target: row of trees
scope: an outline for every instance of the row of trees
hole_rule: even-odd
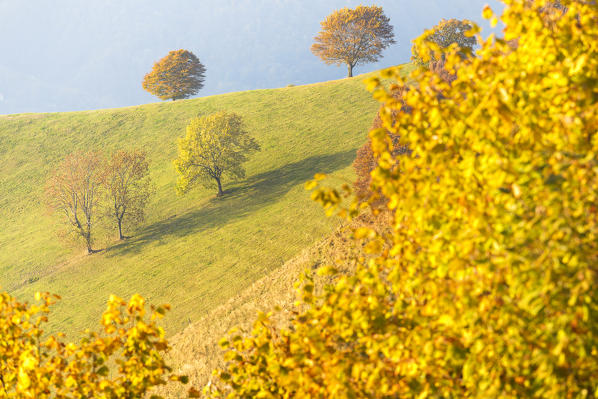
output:
[[[372,7],[360,6],[355,9],[343,8],[332,13],[321,24],[323,29],[315,38],[315,42],[310,50],[328,64],[348,64],[348,77],[352,76],[353,68],[359,64],[377,61],[381,56],[382,51],[394,42],[393,28],[389,23],[389,18],[385,16],[381,7],[371,6]],[[206,68],[192,52],[182,49],[169,52],[165,57],[154,63],[152,70],[144,76],[142,83],[143,89],[163,100],[171,100],[184,99],[194,95],[204,86]]]
[[[377,61],[381,56],[382,50],[394,43],[393,29],[383,11],[381,7],[370,7],[360,6],[355,9],[343,8],[332,13],[321,24],[323,29],[315,38],[315,42],[310,50],[328,64],[348,64],[348,76],[351,77],[353,69],[358,64]],[[204,85],[206,69],[195,54],[187,50],[180,49],[171,51],[164,57],[154,63],[152,70],[145,75],[142,82],[143,89],[163,100],[170,100],[185,99],[198,93]]]
[[[327,64],[346,64],[348,69],[348,77],[352,77],[354,66],[377,61],[381,58],[383,50],[395,43],[393,28],[388,17],[384,13],[382,7],[374,6],[359,6],[354,9],[344,8],[334,11],[321,22],[321,29],[310,50]],[[163,100],[174,100],[187,98],[196,94],[204,85],[206,68],[193,53],[187,50],[180,49],[171,52],[154,64],[152,71],[146,74],[141,85],[147,91]],[[434,44],[441,48],[447,48],[454,43],[458,44],[463,56],[469,55],[476,43],[476,38],[466,34],[473,26],[471,22],[453,19],[442,22],[425,35],[424,41]],[[429,66],[428,54],[422,54],[421,45],[415,43],[412,49],[414,62],[420,65]]]
[[[126,238],[122,231],[125,225],[130,228],[144,221],[145,209],[153,191],[146,152],[140,151],[116,151],[108,160],[101,152],[75,152],[67,156],[48,178],[45,191],[47,203],[51,210],[61,215],[70,232],[84,240],[89,254],[93,253],[93,235],[99,218],[107,219],[118,231],[120,241]],[[179,154],[173,165],[179,177],[176,186],[178,194],[184,194],[198,184],[217,188],[217,197],[224,196],[223,178],[240,179],[245,177],[244,164],[252,153],[259,151],[260,145],[249,134],[240,115],[225,111],[192,119],[186,128],[186,136],[178,140]]]
[[[47,203],[51,210],[60,214],[71,232],[85,241],[88,253],[93,253],[93,236],[98,218],[104,216],[116,227],[120,241],[124,239],[123,228],[125,224],[130,227],[144,220],[146,206],[153,191],[146,153],[139,150],[129,151],[122,150],[115,152],[108,160],[101,152],[76,152],[69,154],[52,173],[47,181],[45,191]]]
[[[382,51],[395,42],[393,28],[381,7],[373,6],[360,6],[354,9],[344,8],[331,13],[321,24],[323,30],[314,38],[315,42],[311,48],[312,52],[326,63],[340,65],[344,63],[348,68],[348,77],[353,77],[353,68],[357,65],[376,61],[382,56]],[[196,94],[203,88],[205,77],[206,68],[192,52],[182,49],[171,51],[164,57],[155,63],[151,71],[145,75],[142,84],[143,89],[163,100],[171,100],[184,99]]]

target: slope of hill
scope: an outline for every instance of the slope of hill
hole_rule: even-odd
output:
[[[35,291],[48,291],[62,295],[62,300],[55,306],[50,328],[63,330],[70,334],[96,325],[108,295],[112,293],[126,297],[137,291],[154,303],[169,303],[174,306],[165,323],[169,335],[176,332],[279,266],[316,240],[330,232],[334,225],[308,197],[302,184],[317,172],[331,173],[338,178],[351,179],[350,165],[356,148],[362,143],[377,106],[363,86],[361,77],[297,87],[234,93],[197,99],[99,111],[45,114],[25,114],[0,116],[0,218],[3,222],[0,232],[0,287],[23,299],[30,299]],[[43,204],[43,186],[49,171],[69,153],[75,150],[101,149],[107,151],[137,147],[148,150],[156,193],[148,209],[148,219],[127,242],[117,243],[113,234],[96,244],[103,252],[87,257],[81,247],[73,249],[57,238],[56,232],[61,226],[58,218],[48,215]],[[247,163],[247,179],[235,183],[225,182],[226,197],[217,200],[211,190],[199,189],[184,197],[177,197],[174,190],[175,174],[171,162],[176,156],[176,141],[190,118],[219,110],[234,110],[243,116],[249,129],[263,149]]]
[[[305,271],[314,271],[318,266],[335,265],[340,274],[351,274],[354,270],[354,259],[365,254],[347,240],[347,234],[351,229],[364,226],[378,228],[378,222],[389,215],[374,217],[370,214],[364,214],[350,223],[344,222],[331,234],[306,248],[279,268],[259,279],[242,291],[234,295],[225,302],[211,309],[201,318],[170,338],[171,348],[167,356],[168,364],[181,374],[189,377],[190,387],[203,388],[213,377],[213,371],[225,367],[224,353],[218,343],[232,329],[248,334],[252,329],[259,312],[270,312],[270,321],[282,328],[287,328],[295,310],[294,303],[298,298],[295,286]],[[156,389],[154,393],[169,398],[181,398],[188,388],[177,383],[169,383]],[[321,290],[324,285],[333,281],[331,277],[322,277],[315,274],[316,291]]]

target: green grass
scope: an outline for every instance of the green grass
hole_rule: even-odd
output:
[[[49,328],[72,335],[87,327],[95,328],[108,297],[112,293],[125,298],[139,292],[153,303],[170,303],[173,307],[165,322],[168,334],[173,334],[296,255],[299,251],[329,233],[336,223],[325,218],[321,209],[310,200],[302,184],[318,172],[330,173],[340,178],[352,180],[351,164],[356,150],[363,142],[378,105],[365,90],[361,77],[297,87],[242,92],[182,101],[158,103],[126,108],[81,112],[0,116],[0,287],[21,299],[31,300],[35,291],[48,291],[61,295],[62,299],[54,308]],[[59,217],[48,215],[43,199],[43,186],[50,171],[69,153],[75,150],[101,149],[110,152],[121,148],[142,148],[149,153],[151,174],[156,187],[145,224],[132,233],[133,237],[125,242],[115,241],[115,231],[95,244],[104,251],[88,256],[81,245],[73,247],[60,240],[55,232],[61,228]],[[263,148],[246,164],[247,178],[240,182],[224,182],[225,198],[216,199],[214,190],[199,188],[184,197],[177,197],[174,188],[176,177],[172,163],[177,151],[176,143],[190,118],[220,110],[236,111],[244,118],[247,128]]]

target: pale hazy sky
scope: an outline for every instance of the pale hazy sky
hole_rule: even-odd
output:
[[[386,50],[380,62],[357,67],[356,74],[409,61],[411,40],[443,18],[466,18],[481,22],[481,11],[486,2],[499,11],[500,3],[495,0],[382,0],[371,3],[348,0],[48,0],[0,0],[0,54],[0,113],[61,111],[117,107],[159,101],[141,88],[141,80],[155,62],[171,50],[185,48],[197,55],[207,69],[205,86],[197,96],[202,96],[243,90],[309,83],[345,77],[346,67],[326,66],[310,52],[310,47],[324,17],[335,9],[362,4],[376,4],[383,7],[393,26],[397,44]]]

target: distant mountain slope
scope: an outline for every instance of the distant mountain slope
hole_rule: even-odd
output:
[[[335,223],[325,218],[321,209],[309,199],[302,185],[317,172],[331,173],[338,178],[352,179],[351,163],[357,147],[361,145],[378,106],[364,88],[361,77],[297,87],[234,93],[191,100],[150,104],[136,107],[84,112],[0,116],[0,236],[0,287],[24,299],[30,299],[35,291],[51,291],[64,297],[55,308],[51,327],[72,333],[96,324],[110,293],[126,297],[137,291],[154,303],[171,303],[174,309],[165,321],[168,332],[175,333],[262,276],[277,268],[304,248],[331,231]],[[157,192],[150,206],[147,223],[128,242],[114,243],[114,231],[108,241],[97,244],[104,252],[87,257],[82,248],[74,250],[61,244],[56,235],[56,218],[48,216],[42,201],[43,184],[49,171],[69,153],[75,150],[103,149],[107,151],[139,147],[147,151],[152,162],[150,168]],[[233,110],[243,116],[249,129],[263,149],[247,163],[248,178],[236,183],[225,182],[226,197],[221,200],[215,199],[213,191],[199,189],[184,197],[177,197],[174,190],[175,176],[171,161],[176,157],[176,141],[191,117],[218,110]]]

